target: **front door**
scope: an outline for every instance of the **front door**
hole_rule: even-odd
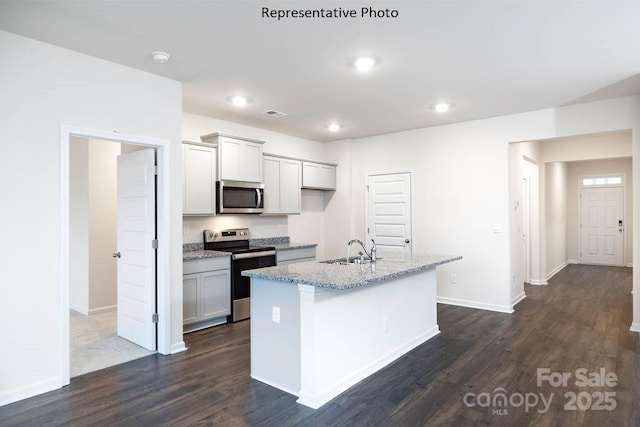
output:
[[[369,247],[370,239],[374,239],[379,251],[411,253],[411,173],[381,174],[368,175],[367,227],[367,247]]]
[[[623,217],[623,187],[602,187],[600,188],[583,188],[580,193],[581,209],[581,262],[587,264],[600,264],[620,266],[624,266],[623,249],[624,238]]]
[[[148,148],[142,150],[120,155],[117,162],[117,191],[118,195],[117,236],[117,251],[114,255],[117,259],[117,331],[118,335],[149,350],[156,350],[156,324],[153,317],[156,312],[156,253],[154,242],[156,235],[155,217],[156,213],[155,188],[155,149]]]

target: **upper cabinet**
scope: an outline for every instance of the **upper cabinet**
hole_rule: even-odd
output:
[[[217,151],[215,146],[201,144],[183,143],[183,215],[215,215],[216,205],[216,192],[215,183],[217,175]]]
[[[302,188],[328,190],[336,190],[336,164],[329,164],[303,161],[302,166],[303,170],[302,175]]]
[[[203,142],[217,144],[218,150],[218,180],[226,181],[263,182],[263,167],[262,156],[264,141],[260,141],[230,136],[218,133],[208,135],[200,137]]]
[[[299,214],[301,210],[301,197],[302,165],[302,161],[287,158],[269,155],[264,155],[263,159],[264,181],[265,186],[264,191],[264,214]]]

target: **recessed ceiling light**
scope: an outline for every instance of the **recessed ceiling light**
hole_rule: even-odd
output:
[[[327,126],[327,127],[330,132],[336,132],[340,130],[341,129],[341,125],[337,123],[332,123]]]
[[[242,96],[233,96],[232,98],[231,96],[231,101],[235,106],[242,107],[246,105],[248,101],[248,100],[246,97]]]
[[[167,62],[169,60],[170,56],[168,53],[160,51],[156,51],[152,53],[152,55],[153,59],[158,63],[162,64]]]
[[[438,104],[437,104],[433,107],[436,112],[442,113],[446,112],[450,109],[452,105],[447,103],[440,103]]]
[[[375,65],[376,64],[376,60],[372,57],[368,57],[364,56],[366,57],[361,57],[356,59],[353,64],[355,68],[359,71],[364,72],[370,71]]]

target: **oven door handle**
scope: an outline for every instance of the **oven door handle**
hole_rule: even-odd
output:
[[[239,260],[246,259],[263,257],[276,255],[276,251],[274,250],[270,250],[268,251],[255,252],[236,254],[232,255],[232,260]]]

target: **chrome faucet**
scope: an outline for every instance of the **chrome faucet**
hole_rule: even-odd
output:
[[[372,243],[371,251],[367,251],[367,250],[363,242],[358,239],[354,239],[348,242],[349,247],[350,246],[354,243],[358,243],[362,248],[367,257],[369,258],[371,262],[375,262],[377,258],[377,248],[374,239],[371,239]]]

